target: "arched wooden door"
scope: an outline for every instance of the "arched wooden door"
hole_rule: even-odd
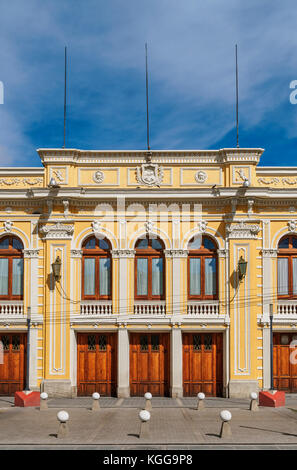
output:
[[[13,396],[15,392],[24,390],[26,377],[26,351],[27,335],[22,333],[16,333],[10,334],[4,333],[0,333],[0,395],[5,396]]]
[[[102,396],[116,396],[117,378],[117,338],[116,334],[110,333],[87,334],[83,333],[79,333],[77,338],[78,342],[78,357],[77,380],[77,394],[80,396],[89,396],[98,391]]]
[[[198,392],[203,392],[207,396],[222,396],[223,359],[223,339],[222,334],[214,333],[185,333],[183,336],[183,390],[184,396],[196,396]]]
[[[131,396],[143,396],[147,391],[151,392],[153,396],[169,396],[170,360],[169,348],[170,344],[169,334],[159,333],[150,334],[144,333],[134,333],[130,335],[130,392]]]
[[[273,364],[274,386],[275,389],[291,393],[297,393],[297,335],[295,334],[283,332],[285,333],[275,333],[273,336]]]

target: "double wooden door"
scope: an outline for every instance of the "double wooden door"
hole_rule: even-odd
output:
[[[285,333],[275,333],[273,336],[273,368],[274,388],[286,392],[297,393],[297,335],[295,334],[283,332]]]
[[[78,334],[78,345],[77,394],[80,396],[89,396],[96,392],[103,396],[116,396],[117,378],[117,338],[116,334],[109,333],[87,334]]]
[[[170,368],[170,343],[169,334],[165,333],[134,333],[130,335],[130,392],[131,396],[142,396],[147,392],[151,392],[153,396],[169,396]]]
[[[202,392],[209,396],[222,396],[223,362],[223,339],[222,334],[214,333],[185,333],[183,336],[183,388],[184,396],[196,396],[198,392]]]
[[[4,333],[0,333],[0,395],[5,396],[13,396],[15,392],[24,390],[26,377],[26,351],[27,335],[22,333],[15,333],[11,334]]]

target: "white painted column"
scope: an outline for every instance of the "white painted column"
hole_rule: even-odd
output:
[[[125,324],[119,327],[118,334],[118,372],[117,395],[120,398],[125,398],[130,396],[130,385],[129,362],[129,339],[128,330]]]
[[[119,261],[118,270],[118,282],[119,286],[118,291],[118,308],[120,315],[126,315],[134,313],[129,310],[129,295],[130,291],[129,286],[129,280],[131,283],[131,279],[128,279],[128,260],[135,257],[135,250],[125,249],[117,249],[112,251],[112,255],[113,259],[117,257]]]
[[[178,249],[170,249],[164,251],[166,259],[172,258],[172,316],[179,315],[187,313],[186,312],[185,300],[187,295],[187,289],[183,289],[183,284],[186,281],[182,275],[182,259],[187,258],[188,254],[188,250]]]
[[[183,395],[183,371],[182,367],[183,363],[182,350],[182,333],[181,329],[179,325],[175,325],[172,329],[171,336],[171,352],[170,356],[171,368],[170,366],[171,374],[171,395],[173,398],[182,397]]]
[[[30,347],[29,370],[29,386],[31,390],[38,390],[37,381],[38,374],[37,371],[37,356],[38,358],[37,342],[38,332],[36,320],[38,317],[38,284],[39,280],[38,275],[38,261],[39,249],[24,249],[23,251],[24,257],[29,259],[30,287],[29,285],[29,298],[27,304],[31,309],[31,317],[30,340]],[[35,322],[35,324],[33,328],[32,326]]]
[[[263,351],[262,349],[263,357],[263,389],[270,389],[270,370],[271,366],[270,353],[270,319],[269,304],[274,303],[273,298],[273,292],[275,292],[276,286],[274,286],[273,277],[274,270],[273,267],[273,263],[277,256],[277,250],[273,249],[268,249],[264,248],[262,251],[263,275],[263,284],[262,315],[261,322],[263,325]]]

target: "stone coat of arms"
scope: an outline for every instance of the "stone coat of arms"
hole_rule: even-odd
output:
[[[142,164],[141,167],[138,167],[136,173],[136,177],[137,181],[139,184],[149,186],[149,187],[154,186],[160,186],[163,180],[164,172],[163,168],[156,164],[150,163],[146,163],[148,164]]]

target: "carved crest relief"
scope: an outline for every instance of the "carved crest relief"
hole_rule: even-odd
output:
[[[160,186],[163,180],[164,175],[164,171],[162,167],[161,168],[158,164],[148,163],[146,164],[142,164],[140,168],[139,166],[136,171],[136,177],[137,181],[140,185],[144,185],[149,187],[156,186]]]

